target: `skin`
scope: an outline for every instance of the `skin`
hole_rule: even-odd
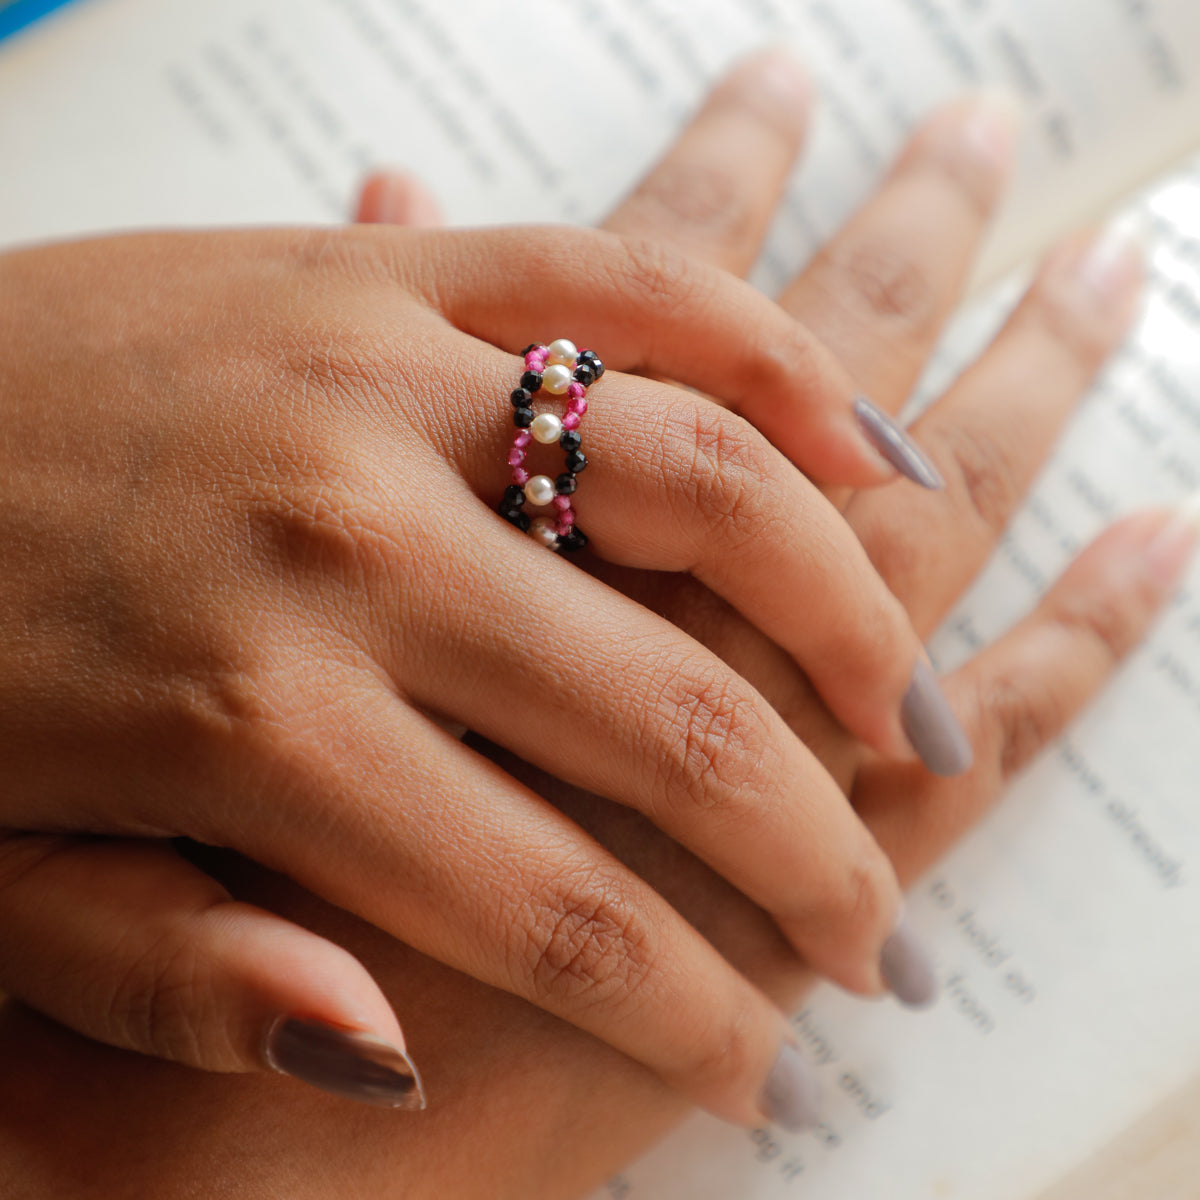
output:
[[[550,1013],[452,970],[237,856],[191,850],[241,900],[265,906],[346,947],[369,969],[399,1013],[426,1078],[432,1108],[418,1119],[363,1109],[273,1077],[200,1075],[86,1041],[20,1008],[9,1008],[0,1035],[7,1070],[0,1084],[0,1152],[28,1196],[194,1196],[194,1180],[221,1196],[570,1196],[584,1191],[679,1119],[687,1104],[644,1067]],[[1006,779],[1043,746],[1100,686],[1167,597],[1194,545],[1194,534],[1160,511],[1122,521],[1085,552],[1028,619],[946,681],[976,750],[975,767],[960,781],[935,780],[917,764],[887,762],[833,718],[794,659],[696,578],[600,567],[595,572],[690,632],[757,689],[828,768],[906,881],[934,860],[991,804]],[[945,496],[928,496],[898,484],[875,492],[831,493],[922,635],[936,625],[988,554],[1066,414],[1131,318],[1137,285],[1136,263],[1127,262],[1101,282],[1085,268],[1088,238],[1058,248],[997,344],[917,426],[949,484]],[[846,368],[883,407],[898,408],[958,291],[1004,172],[961,132],[967,116],[958,110],[938,117],[918,135],[876,198],[783,297],[783,306],[836,348]],[[781,1005],[793,1004],[811,979],[775,920],[639,813],[553,781],[493,750],[491,756],[595,835],[685,915],[731,965]],[[700,118],[682,152],[691,171],[724,173],[731,138],[760,136],[759,155],[725,182],[723,209],[690,223],[658,211],[666,190],[653,178],[612,219],[625,232],[678,239],[686,253],[743,270],[755,243],[744,224],[797,148],[803,126],[795,110],[771,110],[730,83]],[[741,1075],[744,1045],[733,1041],[707,1070]],[[582,969],[575,981],[587,994],[607,977]],[[632,989],[624,997],[635,1015],[641,997]],[[76,1154],[62,1154],[64,1129]]]
[[[18,350],[0,365],[5,576],[0,586],[0,766],[8,785],[0,805],[0,983],[33,1006],[98,1039],[217,1071],[261,1069],[263,1032],[281,1015],[296,1014],[404,1042],[393,1013],[367,973],[338,948],[231,896],[166,844],[174,836],[238,850],[442,961],[589,1029],[729,1120],[756,1120],[759,1093],[786,1034],[780,1013],[634,873],[535,792],[445,732],[459,721],[562,780],[638,810],[778,917],[806,959],[851,990],[880,992],[880,954],[901,906],[895,871],[826,769],[757,689],[684,631],[522,536],[492,511],[509,475],[499,451],[518,374],[522,330],[556,324],[606,348],[605,402],[588,419],[587,527],[600,559],[628,567],[689,571],[789,651],[844,722],[888,758],[910,759],[899,710],[921,648],[913,627],[830,500],[750,423],[759,412],[788,427],[798,464],[839,483],[890,477],[852,422],[850,376],[805,328],[742,281],[652,240],[586,230],[423,231],[364,226],[341,231],[157,234],[36,248],[0,257],[0,336]],[[578,984],[578,946],[602,941],[607,996]],[[636,366],[726,399],[726,404],[622,370]],[[592,283],[561,295],[568,267]],[[808,596],[807,620],[794,622],[790,596]],[[774,517],[781,502],[799,523],[785,528]]]

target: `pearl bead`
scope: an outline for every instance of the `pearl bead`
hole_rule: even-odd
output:
[[[530,427],[530,431],[538,442],[544,444],[552,444],[557,442],[563,431],[561,419],[552,413],[542,413],[535,417]]]
[[[572,374],[570,368],[564,365],[552,365],[547,367],[542,377],[542,387],[552,395],[562,395],[566,392],[572,381]]]
[[[578,350],[572,342],[566,339],[557,339],[548,346],[548,363],[552,365],[562,365],[570,367],[574,367],[578,354]]]
[[[555,523],[552,519],[545,517],[539,517],[532,522],[530,528],[530,534],[543,545],[550,547],[555,547],[557,543],[557,534],[555,528]]]
[[[545,475],[536,475],[529,479],[525,487],[525,494],[528,501],[535,505],[542,506],[550,504],[556,493],[555,482]]]

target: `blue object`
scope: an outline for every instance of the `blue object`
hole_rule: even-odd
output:
[[[72,1],[70,0],[10,0],[9,4],[0,0],[0,41],[18,32],[37,20]]]

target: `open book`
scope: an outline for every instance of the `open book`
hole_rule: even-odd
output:
[[[597,219],[662,150],[712,78],[734,57],[776,37],[792,39],[820,80],[825,103],[806,165],[794,185],[755,278],[776,288],[869,190],[910,124],[933,103],[971,86],[1003,85],[1029,109],[1023,169],[978,277],[988,285],[952,330],[921,394],[928,398],[977,350],[1019,291],[1021,264],[1068,226],[1128,204],[1152,236],[1154,279],[1142,327],[1090,397],[988,571],[933,643],[939,665],[953,666],[1019,616],[1087,539],[1124,510],[1183,497],[1200,486],[1200,161],[1187,158],[1200,147],[1200,4],[1195,0],[520,0],[77,0],[0,46],[0,242],[153,224],[343,221],[360,174],[376,163],[407,165],[431,184],[455,222]],[[828,1093],[824,1125],[800,1137],[735,1131],[699,1116],[608,1185],[605,1196],[638,1200],[867,1200],[1029,1200],[1056,1186],[1055,1196],[1194,1196],[1195,1166],[1184,1193],[1158,1181],[1111,1191],[1124,1160],[1200,1122],[1200,594],[1187,590],[1151,639],[1070,735],[1028,772],[989,820],[915,889],[911,913],[936,950],[944,997],[921,1016],[819,989],[794,1026]],[[1125,1158],[1112,1146],[1133,1129]]]

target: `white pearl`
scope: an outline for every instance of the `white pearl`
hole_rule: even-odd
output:
[[[570,367],[574,367],[578,352],[576,346],[570,341],[566,339],[557,339],[548,346],[548,363],[552,365],[564,365]]]
[[[566,365],[551,365],[544,370],[542,381],[542,387],[552,395],[564,395],[572,381],[572,372]]]
[[[535,518],[530,527],[530,534],[540,543],[548,547],[557,547],[557,534],[555,530],[555,523],[552,519],[545,517]]]
[[[559,417],[551,413],[542,413],[534,418],[529,428],[534,439],[542,444],[552,444],[558,441],[562,433],[562,423]]]
[[[550,504],[556,494],[555,482],[545,475],[534,475],[525,486],[525,494],[528,501],[533,505],[542,506]]]

